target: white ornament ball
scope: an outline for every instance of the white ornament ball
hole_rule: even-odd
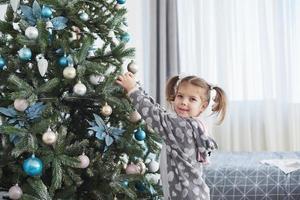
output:
[[[129,118],[130,122],[136,123],[137,122],[141,120],[141,116],[137,111],[133,111],[133,112],[129,114]]]
[[[105,104],[102,108],[101,110],[101,114],[105,116],[110,116],[112,112],[112,110],[111,106],[109,106],[106,102]]]
[[[8,192],[9,198],[15,200],[20,199],[23,193],[22,190],[18,185],[17,183],[16,185],[12,186],[9,190]]]
[[[27,108],[29,106],[29,102],[25,99],[15,99],[14,103],[14,107],[17,111],[24,112]]]
[[[39,32],[38,34],[38,29],[34,27],[30,26],[27,28],[26,27],[25,34],[28,39],[30,39],[34,40],[38,38]]]
[[[54,132],[49,128],[48,129],[44,134],[43,133],[42,139],[45,144],[50,144],[48,145],[54,144],[57,140],[57,134]]]
[[[90,160],[85,154],[83,154],[78,157],[78,158],[80,162],[79,167],[80,168],[87,168],[89,166]]]
[[[85,85],[79,81],[78,82],[73,88],[73,92],[78,95],[82,96],[86,94],[87,89]]]
[[[148,170],[153,173],[157,172],[159,169],[159,163],[157,161],[153,160],[151,160],[151,161],[148,165]]]
[[[94,85],[98,85],[102,82],[103,82],[105,78],[103,75],[99,75],[93,74],[89,76],[90,83]]]
[[[127,70],[132,73],[134,74],[137,73],[138,69],[138,67],[132,59],[131,61],[127,66]]]
[[[63,74],[64,78],[69,79],[74,79],[76,76],[76,70],[73,66],[69,66],[65,68],[64,67]]]

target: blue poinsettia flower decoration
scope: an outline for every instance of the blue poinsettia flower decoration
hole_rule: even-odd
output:
[[[42,9],[38,2],[36,1],[34,1],[32,7],[25,5],[20,5],[20,8],[22,12],[21,17],[26,21],[32,26],[36,25],[37,20],[39,19],[43,19],[42,16]],[[56,17],[55,17],[50,20],[53,26],[53,30],[61,30],[67,27],[66,23],[68,22],[68,19],[64,17],[60,16]],[[49,19],[44,19],[47,20]]]
[[[7,117],[8,118],[7,121],[9,124],[14,124],[15,127],[20,128],[24,127],[25,125],[25,120],[30,120],[28,121],[34,120],[40,118],[42,113],[46,107],[42,102],[40,102],[35,104],[34,104],[26,109],[25,111],[25,115],[26,119],[23,118],[25,117],[21,117],[19,116],[17,111],[12,107],[4,108],[6,107],[0,107],[0,113]],[[19,136],[16,134],[11,134],[10,137],[10,141],[16,143],[19,141]]]
[[[40,117],[42,113],[45,110],[46,106],[41,102],[37,102],[39,103],[36,103],[31,106],[25,110],[26,115],[29,120],[33,120],[39,118],[40,118]]]
[[[125,130],[119,128],[107,126],[103,120],[99,115],[95,114],[93,114],[95,121],[91,122],[87,122],[92,126],[87,129],[94,131],[96,137],[100,140],[104,140],[106,145],[106,146],[110,146],[114,141],[119,139],[122,135]]]

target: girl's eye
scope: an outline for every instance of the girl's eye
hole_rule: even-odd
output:
[[[191,101],[197,101],[197,99],[195,98],[191,98]]]
[[[178,98],[182,98],[184,96],[180,95],[177,95]]]

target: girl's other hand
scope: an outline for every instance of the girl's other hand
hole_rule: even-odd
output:
[[[116,79],[116,83],[123,87],[127,93],[131,90],[135,88],[136,86],[136,81],[134,75],[130,72],[126,72],[125,74],[118,76],[117,81]]]

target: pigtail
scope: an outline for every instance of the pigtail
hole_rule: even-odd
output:
[[[224,120],[226,112],[227,102],[226,94],[225,93],[223,89],[217,86],[215,86],[211,89],[214,89],[216,92],[216,94],[213,100],[214,101],[214,105],[213,103],[212,108],[213,114],[217,114],[220,118],[219,119],[219,123],[220,123]]]
[[[174,76],[170,78],[167,82],[165,94],[166,94],[166,100],[169,102],[171,102],[175,100],[176,92],[176,86],[179,80],[180,79],[178,75],[176,76]]]

